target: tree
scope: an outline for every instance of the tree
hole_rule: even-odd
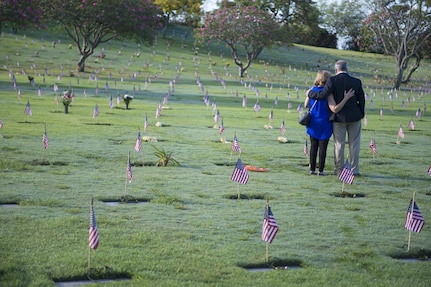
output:
[[[176,18],[181,19],[188,25],[196,28],[198,24],[202,15],[201,7],[202,5],[202,0],[154,0],[154,4],[159,6],[162,9],[165,21],[164,20],[165,26],[163,30],[163,37],[165,37],[168,25],[172,18]]]
[[[0,0],[0,31],[6,22],[11,23],[13,32],[17,32],[19,27],[26,28],[30,23],[38,27],[42,13],[42,9],[39,8],[33,0],[20,0],[22,1],[14,0]]]
[[[152,0],[93,0],[89,1],[85,0],[80,1],[72,0],[39,0],[41,7],[44,7],[44,15],[46,20],[51,21],[58,21],[78,47],[81,56],[78,62],[78,67],[79,71],[85,71],[85,60],[93,54],[94,50],[102,43],[115,39],[119,40],[124,39],[134,39],[139,42],[147,41],[151,42],[154,38],[156,32],[161,27],[160,23],[161,15],[158,7],[154,5]]]
[[[254,59],[256,59],[265,47],[270,47],[275,43],[278,38],[279,25],[270,14],[255,7],[239,6],[232,8],[221,8],[207,14],[204,20],[204,24],[197,32],[198,39],[205,41],[218,40],[224,42],[229,47],[233,59],[235,63],[239,68],[239,76],[243,77],[244,73],[251,64]],[[245,60],[241,59],[240,50],[244,53]]]
[[[364,30],[370,32],[370,35],[363,33],[358,41],[364,50],[371,47],[365,45],[373,40],[379,45],[373,48],[380,48],[385,54],[393,56],[396,61],[397,73],[393,82],[393,87],[398,89],[402,83],[408,83],[412,74],[419,68],[423,55],[423,49],[431,37],[431,1],[415,0],[397,0],[383,1],[376,1],[371,14],[366,20],[364,24]],[[411,59],[415,59],[415,63],[411,66],[406,77],[402,78],[404,73],[408,68]]]
[[[313,1],[309,0],[236,0],[235,2],[243,6],[253,6],[259,9],[264,10],[273,15],[274,19],[284,28],[279,30],[279,35],[283,37],[283,39],[289,39],[289,42],[293,42],[305,44],[315,45],[317,40],[321,34],[321,30],[318,25],[318,16],[319,12]],[[219,5],[228,5],[223,2]]]
[[[367,16],[366,9],[363,1],[359,0],[344,0],[346,1],[333,2],[329,4],[322,4],[320,7],[321,14],[320,18],[321,26],[332,34],[336,35],[341,39],[343,39],[345,49],[354,50],[360,50],[355,40],[361,28],[361,24]]]

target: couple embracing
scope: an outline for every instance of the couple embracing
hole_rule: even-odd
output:
[[[329,140],[332,134],[334,141],[334,174],[339,174],[344,166],[344,152],[347,134],[348,138],[349,152],[349,157],[352,171],[354,175],[359,175],[359,162],[361,127],[361,121],[364,116],[365,98],[361,80],[349,75],[346,62],[342,60],[337,60],[334,66],[336,75],[331,76],[330,72],[322,70],[318,72],[313,87],[307,91],[307,97],[305,101],[305,107],[312,106],[311,113],[311,120],[306,129],[307,133],[310,137],[311,146],[310,149],[310,174],[325,175],[324,171],[326,156],[326,152]],[[319,172],[316,174],[317,156],[319,153]]]

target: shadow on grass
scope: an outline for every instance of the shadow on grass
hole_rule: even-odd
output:
[[[8,208],[13,207],[19,207],[19,203],[18,202],[10,201],[1,201],[0,203],[0,207]]]
[[[215,165],[220,166],[234,166],[236,165],[236,161],[231,161],[233,162],[218,162],[214,163]]]
[[[405,250],[392,253],[393,254],[387,254],[392,258],[400,260],[409,262],[422,261],[427,261],[431,260],[431,250],[429,249],[425,249],[419,248],[421,249],[414,249],[409,251]],[[406,249],[407,245],[406,245],[402,247],[404,248],[405,247]]]
[[[273,270],[290,270],[294,269],[301,268],[303,264],[301,260],[297,259],[286,259],[272,258],[265,262],[243,263],[239,263],[238,266],[247,270],[247,271],[254,272],[261,272]]]
[[[145,203],[150,202],[150,199],[149,198],[141,197],[136,197],[129,195],[124,195],[126,196],[116,197],[103,197],[98,199],[108,205],[124,204],[135,203]]]
[[[110,126],[113,124],[109,123],[99,123],[95,122],[97,123],[83,123],[86,125],[90,125],[105,126]]]
[[[330,193],[331,196],[342,198],[361,198],[365,197],[365,194],[359,193],[340,192],[336,193]]]
[[[116,271],[111,268],[106,266],[99,268],[92,268],[85,274],[80,274],[73,276],[69,276],[52,278],[53,281],[56,282],[56,286],[63,286],[61,287],[70,286],[78,286],[85,285],[91,283],[103,282],[120,281],[130,280],[132,276],[130,273],[122,271]]]
[[[223,197],[232,200],[243,200],[241,199],[248,200],[264,200],[265,198],[266,197],[262,194],[249,194],[251,195],[245,194],[240,194],[238,197],[238,194],[234,194],[236,195],[226,195]]]
[[[156,166],[156,163],[154,162],[144,162],[140,161],[142,162],[134,162],[130,164],[134,167],[150,166]]]
[[[43,166],[51,165],[56,166],[68,166],[68,164],[67,162],[59,161],[51,162],[47,160],[45,160],[35,159],[30,162],[31,165],[36,166],[38,165]]]

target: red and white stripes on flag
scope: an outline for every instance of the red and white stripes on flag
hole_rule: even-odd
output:
[[[403,130],[401,123],[398,131],[398,136],[403,139],[404,139],[405,136]]]
[[[32,116],[32,112],[31,107],[29,101],[28,102],[25,109],[25,114],[26,114],[30,116]]]
[[[130,159],[130,150],[128,156],[127,169],[126,167],[127,178],[129,181],[129,183],[131,183],[133,178],[132,171],[132,167]]]
[[[144,124],[144,131],[146,131],[147,127],[148,129],[149,123],[148,118],[146,114]]]
[[[307,155],[308,157],[308,142],[309,141],[305,140],[304,148],[303,151],[306,157]]]
[[[223,119],[222,118],[221,124],[219,129],[219,133],[221,136],[224,132],[225,128]]]
[[[247,171],[240,158],[238,158],[237,162],[232,175],[231,178],[232,181],[235,181],[239,183],[240,184],[245,184],[248,182],[249,176]]]
[[[431,164],[430,167],[428,169],[428,173],[431,177]]]
[[[285,125],[284,118],[283,120],[280,127],[280,131],[282,135],[285,135]]]
[[[378,154],[374,138],[372,138],[369,146],[370,146],[371,149],[374,154]]]
[[[96,105],[93,112],[93,118],[96,118],[98,115],[100,111],[98,106],[96,103]]]
[[[262,240],[266,242],[271,243],[275,237],[279,229],[277,223],[269,205],[267,203],[265,210],[263,223],[262,230]]]
[[[1,118],[0,120],[0,128],[4,127],[3,126],[3,122]]]
[[[235,133],[234,138],[232,143],[232,147],[231,150],[234,151],[235,151],[241,154],[241,149],[236,135]]]
[[[42,139],[43,146],[45,150],[48,148],[48,138],[46,130],[46,124],[45,127]]]
[[[141,150],[141,137],[140,132],[138,129],[138,134],[134,149],[138,152],[142,151]]]
[[[411,200],[407,211],[405,227],[407,230],[412,231],[418,233],[422,230],[424,223],[424,219],[415,201],[412,207],[412,204],[413,200]]]
[[[345,165],[343,168],[339,176],[339,179],[344,182],[348,184],[352,184],[354,180],[354,176],[355,177],[352,171],[351,172],[351,167],[348,160],[347,159]]]
[[[89,238],[89,247],[94,250],[96,250],[99,244],[99,238],[98,231],[97,227],[95,214],[94,211],[93,202],[92,200],[91,208],[90,219]]]

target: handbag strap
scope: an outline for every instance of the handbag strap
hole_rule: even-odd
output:
[[[309,110],[310,113],[316,104],[317,102],[317,100],[314,100],[314,102],[310,109]]]

